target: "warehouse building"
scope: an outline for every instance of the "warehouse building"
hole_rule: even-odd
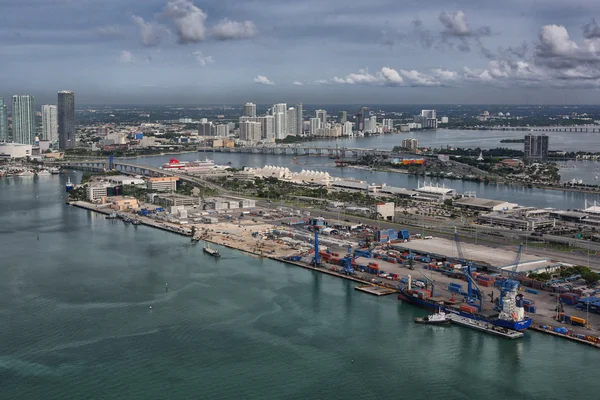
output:
[[[506,201],[495,200],[472,197],[463,197],[465,198],[458,199],[454,201],[454,205],[456,206],[473,209],[485,211],[494,211],[511,210],[519,205],[518,204],[506,202]]]
[[[177,185],[178,177],[168,176],[170,177],[156,177],[148,178],[147,182],[147,186],[148,190],[162,192],[172,192],[176,190]]]
[[[153,199],[154,204],[160,205],[164,207],[183,206],[192,206],[200,204],[200,199],[197,197],[188,196],[176,194],[157,194]]]
[[[534,231],[538,229],[555,226],[555,220],[551,219],[519,217],[514,215],[496,212],[484,214],[478,216],[477,222],[491,225],[492,226],[501,226],[513,229],[520,229],[526,231]]]

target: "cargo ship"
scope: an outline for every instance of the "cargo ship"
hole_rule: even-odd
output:
[[[524,313],[523,300],[523,294],[509,295],[503,297],[502,308],[497,315],[491,315],[480,312],[478,308],[472,305],[466,304],[459,305],[452,298],[448,301],[438,297],[431,297],[431,292],[420,289],[412,289],[412,281],[409,276],[408,285],[399,287],[399,292],[398,299],[428,310],[435,311],[441,310],[448,314],[451,314],[479,321],[490,323],[495,326],[517,331],[523,331],[530,327],[532,321],[530,317],[526,317]]]
[[[174,158],[167,163],[163,164],[161,168],[169,170],[190,171],[204,171],[214,169],[215,167],[214,161],[208,159],[201,161],[202,160],[191,161],[193,162],[180,161]]]
[[[210,248],[211,247],[207,244],[206,243],[203,249],[204,253],[217,258],[220,257],[220,254],[218,250]]]

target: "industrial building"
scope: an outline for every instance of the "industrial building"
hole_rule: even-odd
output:
[[[0,156],[3,158],[15,159],[19,159],[26,158],[31,156],[33,147],[31,144],[9,143],[0,143]]]
[[[93,183],[86,186],[86,196],[88,200],[92,202],[96,202],[107,196],[107,192],[108,186],[104,183]]]
[[[152,177],[147,179],[147,186],[148,190],[154,191],[165,192],[171,192],[176,190],[177,185],[178,177],[168,176],[170,177]]]
[[[119,175],[115,176],[108,176],[107,178],[108,182],[120,185],[143,185],[147,182],[143,180],[144,179],[123,175]]]
[[[395,212],[395,206],[394,202],[388,202],[384,203],[380,203],[376,205],[376,208],[377,216],[382,218],[386,220],[393,220],[393,219]]]
[[[484,214],[477,216],[477,222],[488,224],[492,226],[501,226],[513,229],[520,229],[526,231],[534,231],[538,229],[549,227],[555,227],[555,220],[551,219],[536,217],[519,216],[519,215],[496,212]]]
[[[171,193],[172,194],[157,194],[153,199],[153,203],[160,205],[164,207],[179,206],[192,206],[200,204],[200,198]]]
[[[460,199],[454,200],[453,204],[456,206],[473,209],[487,211],[494,211],[511,210],[519,205],[515,203],[511,203],[503,201],[472,197],[465,197]]]

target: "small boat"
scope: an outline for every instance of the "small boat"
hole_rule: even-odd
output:
[[[22,177],[33,177],[35,175],[32,171],[28,170],[20,172],[16,174],[15,175],[15,176]]]
[[[60,174],[60,169],[56,167],[53,167],[49,169],[50,174],[55,175]]]
[[[39,176],[50,176],[51,174],[48,170],[44,169],[37,171],[36,175]]]
[[[203,249],[204,253],[217,258],[220,257],[220,254],[218,250],[210,248],[210,245],[206,244],[205,245]]]
[[[436,313],[423,318],[416,318],[414,323],[435,325],[446,324],[450,323],[451,321],[448,315],[445,314],[445,312],[440,310]]]
[[[137,219],[134,219],[131,221],[133,225],[141,225],[141,221]]]
[[[74,184],[71,182],[70,177],[69,177],[67,182],[65,186],[66,187],[66,191],[69,192],[74,189]]]
[[[118,217],[118,215],[114,212],[106,216],[106,219],[117,219]]]

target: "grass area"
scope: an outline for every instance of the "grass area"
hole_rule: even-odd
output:
[[[528,247],[532,247],[546,249],[550,249],[565,252],[571,252],[574,250],[579,250],[579,248],[577,247],[570,246],[566,245],[549,243],[528,243]]]

